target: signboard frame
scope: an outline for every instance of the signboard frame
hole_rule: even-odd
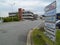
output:
[[[56,1],[55,1],[49,5],[45,7],[45,28],[44,26],[45,30],[46,32],[47,30],[46,34],[48,32],[50,33],[46,35],[50,35],[50,36],[48,36],[52,41],[56,41],[55,40],[56,37],[52,35],[55,35],[56,33]],[[52,40],[50,37],[53,36],[52,38]],[[51,35],[49,34],[53,34]],[[53,28],[53,26],[54,26],[54,27]],[[53,31],[55,32],[52,32]]]

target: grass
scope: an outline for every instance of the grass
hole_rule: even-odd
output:
[[[42,32],[38,31],[38,29],[35,29],[32,33],[32,38],[34,45],[45,45],[45,42],[41,36],[40,36]]]
[[[44,35],[44,29],[42,28],[38,29],[34,29],[34,31],[32,33],[32,38],[34,45],[44,45],[48,44],[49,45],[53,45],[53,42],[48,38]]]
[[[56,36],[56,45],[60,45],[60,30],[57,29]]]

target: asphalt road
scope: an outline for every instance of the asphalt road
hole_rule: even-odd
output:
[[[26,20],[27,21],[14,22],[4,23],[0,24],[0,45],[26,45],[27,33],[28,35],[29,30],[30,30],[36,26],[40,24],[41,24],[41,20],[30,21]]]

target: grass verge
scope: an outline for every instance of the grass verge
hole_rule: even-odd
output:
[[[49,41],[49,37],[48,39],[44,34],[44,29],[42,28],[38,29],[34,29],[33,33],[32,31],[32,35],[31,38],[32,36],[32,41],[34,45],[44,45],[48,44],[49,45],[53,45],[53,43],[50,39]]]
[[[56,37],[56,45],[60,45],[60,30],[58,29],[57,28]]]

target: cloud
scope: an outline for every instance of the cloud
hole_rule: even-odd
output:
[[[0,17],[7,17],[8,16],[8,12],[2,11],[4,12],[0,12]]]
[[[15,1],[15,4],[18,8],[19,6],[24,7],[37,7],[35,6],[39,7],[37,6],[43,7],[49,4],[50,3],[46,3],[45,1],[45,3],[41,1],[20,1],[22,2],[17,1],[16,3]]]
[[[50,3],[54,1],[55,0],[0,0],[0,12],[4,12],[4,11],[8,13],[8,12],[12,11],[12,7],[13,9],[13,11],[18,11],[18,8],[23,8],[27,10],[30,10],[36,13],[41,13],[42,14],[43,13],[44,15],[44,10],[45,6],[49,5]],[[59,6],[58,4],[60,4],[58,0],[57,2],[59,3],[57,4],[59,8]]]
[[[0,2],[2,6],[3,5],[7,6],[12,5],[25,7],[28,6],[33,6],[31,7],[36,6],[46,6],[48,3],[41,1],[35,0],[37,1],[31,0],[32,1],[26,0],[27,1],[19,0],[21,1],[13,0],[9,0],[11,1],[7,0],[4,2]]]

